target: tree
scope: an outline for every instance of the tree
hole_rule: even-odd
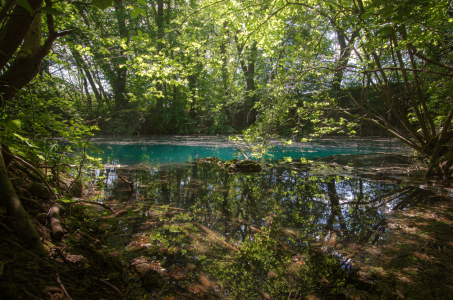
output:
[[[282,50],[283,56],[292,60],[288,65],[278,64],[275,78],[269,86],[272,96],[259,103],[261,117],[250,132],[250,137],[258,137],[271,127],[278,134],[278,129],[292,127],[293,133],[300,134],[300,128],[315,130],[321,135],[342,129],[346,124],[369,122],[388,132],[429,160],[428,177],[434,173],[449,176],[453,165],[453,150],[449,142],[453,135],[450,127],[453,115],[453,104],[450,99],[440,104],[439,95],[446,97],[451,91],[451,85],[447,84],[452,76],[452,58],[448,51],[453,37],[449,28],[449,17],[445,10],[448,5],[447,1],[432,3],[421,1],[376,1],[364,3],[359,1],[309,2],[256,1],[252,6],[268,13],[264,21],[251,19],[243,24],[252,36],[258,32],[268,37],[265,22],[279,27],[287,32],[294,24],[296,14],[305,25],[316,24],[315,29],[325,28],[324,33],[316,38],[313,33],[306,36],[298,35],[300,42]],[[362,94],[352,96],[346,88],[354,85],[363,88]],[[305,45],[315,45],[316,52],[309,51]],[[331,46],[323,51],[318,46],[326,43]],[[372,102],[369,90],[373,92],[378,101]],[[330,51],[338,45],[338,51]],[[300,56],[289,56],[295,52]],[[344,113],[341,118],[338,112]],[[244,15],[251,14],[247,10]],[[310,97],[299,96],[304,94]]]
[[[0,70],[3,70],[0,77],[0,96],[2,99],[0,107],[11,101],[16,93],[32,80],[39,72],[44,57],[49,53],[55,40],[59,37],[67,35],[71,31],[65,31],[57,32],[55,28],[53,14],[58,14],[58,11],[53,8],[50,0],[46,0],[46,6],[42,7],[44,1],[38,0],[31,0],[28,2],[17,2],[12,0],[6,2],[2,7],[0,15],[3,25],[0,31]],[[41,43],[41,20],[43,12],[47,12],[46,17],[47,28],[48,35],[44,43]]]
[[[10,1],[2,2],[0,13],[0,94],[1,100],[0,105],[2,118],[20,113],[23,109],[14,109],[21,106],[13,101],[16,95],[21,92],[22,88],[33,80],[40,72],[43,59],[48,55],[57,38],[70,34],[71,30],[56,31],[54,20],[54,15],[62,15],[61,11],[53,7],[52,0],[46,0],[43,8],[43,1],[28,0],[30,1]],[[23,207],[8,177],[7,166],[4,160],[5,155],[15,157],[10,153],[4,150],[9,146],[13,149],[20,148],[23,141],[30,145],[28,139],[15,132],[20,130],[21,124],[20,120],[10,120],[6,122],[1,121],[2,131],[0,137],[2,145],[0,149],[0,178],[1,200],[7,208],[8,212],[14,219],[17,225],[18,232],[23,235],[28,244],[44,256],[47,252],[43,246],[40,237]],[[32,128],[27,128],[18,132],[22,134],[26,133],[34,138],[36,134],[35,124],[32,124]],[[54,117],[50,123],[59,124],[51,129],[61,128],[62,123]],[[35,109],[33,103],[33,94],[31,97],[33,113],[32,118],[35,123]],[[42,44],[43,26],[47,36]],[[45,14],[45,25],[42,24],[42,14]],[[36,157],[36,152],[31,151]]]

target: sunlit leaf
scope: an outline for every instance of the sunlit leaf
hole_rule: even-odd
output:
[[[17,119],[16,120],[12,120],[8,122],[8,126],[13,129],[20,129],[21,127],[21,121]]]
[[[139,11],[135,8],[131,11],[131,17],[135,19],[139,15]]]

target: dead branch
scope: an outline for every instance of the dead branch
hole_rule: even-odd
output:
[[[119,172],[116,172],[117,175],[119,179],[123,181],[129,185],[131,190],[132,192],[134,188],[134,183],[131,181],[129,181],[120,175]]]
[[[66,297],[70,300],[72,300],[72,299],[67,292],[62,283],[59,277],[59,275],[60,274],[56,273],[56,277],[57,275],[56,279],[58,283],[60,286],[60,287],[63,291]]]
[[[110,207],[105,204],[101,203],[94,202],[80,199],[81,198],[71,198],[78,201],[76,202],[81,202],[90,204],[97,205],[109,210],[113,213],[114,213],[114,210]]]
[[[86,142],[83,149],[83,158],[80,165],[78,169],[78,174],[76,178],[71,183],[66,190],[66,192],[67,194],[73,184],[78,180],[81,175],[84,162],[85,162],[86,154],[86,148],[88,144],[92,137],[90,136]]]
[[[101,279],[99,279],[99,282],[103,284],[105,286],[111,289],[119,295],[122,296],[124,296],[122,292],[117,288],[111,284]]]

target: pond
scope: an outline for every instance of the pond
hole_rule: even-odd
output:
[[[385,233],[389,231],[387,217],[390,212],[406,209],[418,202],[427,201],[431,192],[405,180],[411,161],[398,155],[407,151],[400,144],[386,140],[332,139],[277,148],[273,149],[272,157],[268,157],[261,172],[247,174],[229,173],[217,165],[197,158],[215,156],[225,160],[237,157],[235,145],[225,141],[225,137],[166,137],[123,141],[96,140],[97,145],[104,150],[104,169],[96,170],[96,179],[87,191],[90,198],[113,207],[114,214],[104,213],[103,220],[110,236],[106,242],[112,253],[121,257],[134,275],[137,297],[144,294],[157,298],[166,296],[199,299],[303,299],[308,296],[329,299],[348,298],[372,289],[372,285],[360,280],[352,267],[352,255],[361,244],[378,245],[385,240]]]
[[[147,164],[152,165],[167,163],[179,163],[190,162],[194,159],[215,156],[223,160],[241,157],[236,148],[240,148],[249,155],[249,151],[229,140],[227,136],[156,136],[151,138],[137,138],[119,140],[114,138],[99,138],[92,141],[104,152],[103,159],[104,163],[127,165]],[[391,154],[408,152],[397,139],[371,138],[336,138],[324,139],[303,143],[295,142],[286,146],[279,142],[275,147],[269,148],[265,158],[274,160],[289,157],[296,159],[315,159],[335,155],[347,154],[382,153]]]

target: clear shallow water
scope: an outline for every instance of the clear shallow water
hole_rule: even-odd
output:
[[[309,164],[300,162],[296,158],[315,158],[341,154],[357,154],[357,140],[332,140],[313,143],[279,153],[282,157],[293,155],[293,162],[273,161],[263,172],[251,174],[229,174],[215,165],[198,162],[184,163],[198,157],[216,156],[225,159],[233,158],[235,151],[231,144],[219,144],[220,138],[161,138],[162,145],[153,140],[109,142],[100,145],[106,149],[104,160],[108,165],[96,172],[96,180],[88,191],[90,196],[112,207],[116,213],[105,218],[112,235],[108,241],[111,249],[119,253],[130,264],[150,265],[152,279],[158,290],[204,298],[245,299],[289,299],[296,291],[305,296],[315,292],[331,299],[342,299],[350,285],[358,289],[361,285],[352,281],[348,255],[351,247],[360,243],[379,244],[380,232],[385,232],[385,215],[394,209],[404,209],[409,203],[403,204],[407,196],[424,192],[403,185],[397,180],[365,179],[355,175],[338,175],[342,173],[352,174],[346,160],[334,173],[325,163]],[[358,151],[388,152],[388,146],[384,140],[363,145]],[[363,163],[372,166],[377,160],[365,157]],[[133,183],[133,189],[117,175]],[[384,159],[378,158],[376,163],[381,164]]]
[[[103,162],[112,164],[129,165],[145,164],[180,163],[193,161],[193,159],[216,156],[223,160],[229,160],[235,158],[243,159],[236,149],[236,145],[225,136],[157,136],[149,138],[139,138],[119,140],[111,140],[104,138],[93,140],[97,147],[104,151]],[[405,150],[400,143],[395,140],[383,139],[361,139],[344,137],[325,139],[304,143],[294,143],[289,146],[277,145],[269,150],[266,159],[280,160],[287,156],[297,160],[302,158],[311,159],[321,158],[333,155],[350,154],[359,154],[380,152],[392,154],[397,153],[403,153]],[[243,147],[239,145],[244,152],[249,153]]]

